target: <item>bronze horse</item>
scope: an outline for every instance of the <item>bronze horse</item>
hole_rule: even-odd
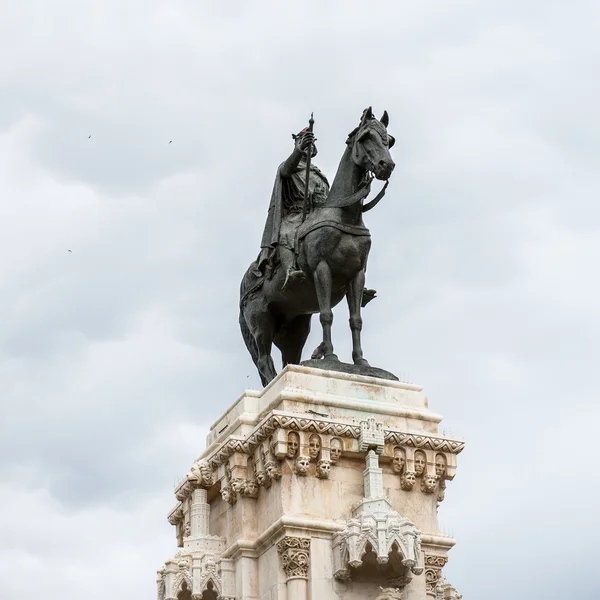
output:
[[[346,296],[349,308],[353,347],[352,358],[356,365],[368,365],[361,347],[361,308],[367,260],[371,244],[370,231],[364,226],[362,213],[372,207],[382,195],[364,206],[363,202],[369,193],[372,177],[387,181],[395,166],[389,151],[395,139],[387,133],[389,119],[386,111],[378,121],[369,108],[364,111],[359,124],[348,136],[345,149],[328,196],[322,205],[314,206],[296,234],[298,265],[306,275],[305,280],[285,286],[286,268],[277,268],[271,278],[256,278],[256,262],[251,264],[241,283],[239,323],[245,343],[259,372],[263,385],[267,385],[277,374],[271,355],[273,342],[281,350],[283,364],[299,364],[304,345],[309,333],[312,314],[319,312],[323,332],[322,353],[325,359],[337,360],[331,338],[333,317],[332,308]]]

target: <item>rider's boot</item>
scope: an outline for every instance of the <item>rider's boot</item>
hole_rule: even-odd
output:
[[[306,275],[303,270],[300,269],[297,262],[297,257],[295,253],[293,253],[293,258],[291,262],[291,266],[288,267],[286,274],[286,278],[282,287],[282,289],[285,289],[287,285],[295,283],[300,282],[306,279]]]

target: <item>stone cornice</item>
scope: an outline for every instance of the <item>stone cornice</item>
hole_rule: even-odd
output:
[[[385,429],[385,442],[422,449],[427,449],[454,454],[458,454],[464,449],[465,443],[462,439],[436,436],[429,436],[421,434],[406,433],[396,430],[389,430]]]
[[[269,438],[276,429],[282,429],[312,432],[322,434],[359,439],[361,430],[360,425],[341,420],[316,417],[305,417],[303,414],[274,410],[261,421],[245,439],[238,436],[231,436],[209,454],[204,454],[201,458],[207,461],[214,470],[236,452],[251,454],[262,441]],[[390,443],[447,452],[457,455],[464,447],[464,440],[442,436],[428,435],[404,432],[398,430],[384,429],[385,441]]]
[[[344,529],[345,525],[332,521],[314,519],[298,516],[286,515],[277,520],[254,540],[242,539],[237,540],[224,551],[223,557],[236,559],[238,555],[246,553],[257,556],[266,545],[268,545],[269,541],[281,535],[283,529],[291,535],[297,535],[309,533],[314,537],[320,534],[328,536]]]

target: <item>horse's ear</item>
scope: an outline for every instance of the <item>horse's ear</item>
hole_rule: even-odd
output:
[[[395,142],[395,138],[392,136],[388,134],[388,148],[392,148],[394,146]]]
[[[368,107],[368,108],[364,110],[362,115],[360,124],[361,126],[365,124],[369,119],[373,118],[372,107]]]
[[[384,112],[380,120],[381,123],[387,128],[389,124],[389,116],[386,110]]]

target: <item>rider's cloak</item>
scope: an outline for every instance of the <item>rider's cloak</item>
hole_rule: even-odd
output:
[[[303,159],[290,177],[284,178],[281,173],[285,162],[278,167],[261,242],[261,251],[257,262],[260,270],[279,243],[281,225],[286,212],[302,210],[305,180],[306,163]],[[309,190],[312,196],[316,192],[319,198],[314,198],[314,201],[323,200],[329,190],[329,184],[324,174],[311,162],[310,169]]]

